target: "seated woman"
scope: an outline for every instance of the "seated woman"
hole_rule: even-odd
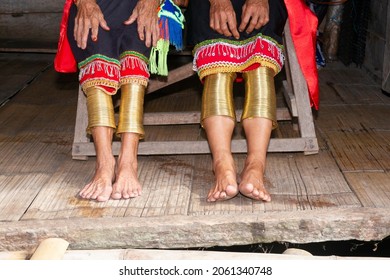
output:
[[[189,2],[186,16],[188,28],[188,43],[194,45],[194,67],[203,83],[201,125],[205,129],[213,160],[213,169],[215,176],[215,183],[209,191],[207,200],[211,202],[229,199],[235,196],[239,193],[252,199],[269,202],[271,198],[264,175],[266,164],[266,155],[272,129],[277,127],[274,77],[283,67],[284,57],[282,51],[282,35],[288,14],[284,0],[198,0]],[[236,169],[231,150],[231,139],[236,122],[235,109],[233,102],[233,83],[237,78],[245,80],[245,99],[241,120],[246,137],[247,145],[247,155],[244,167],[239,176],[236,175]],[[294,2],[296,6],[303,4]]]
[[[60,72],[76,72],[78,65],[80,85],[87,97],[88,125],[87,132],[92,134],[96,151],[96,167],[94,176],[89,183],[84,186],[79,194],[82,198],[103,201],[110,199],[126,199],[139,196],[141,192],[141,186],[137,176],[137,153],[139,139],[144,136],[143,122],[143,112],[144,92],[149,80],[148,59],[152,45],[156,45],[159,33],[158,18],[157,13],[160,2],[156,0],[130,0],[126,1],[118,0],[66,0],[61,28],[59,48],[55,61],[55,69]],[[121,137],[122,144],[117,164],[112,152],[112,141],[114,132]],[[118,126],[115,121],[112,97],[120,88],[121,96]]]

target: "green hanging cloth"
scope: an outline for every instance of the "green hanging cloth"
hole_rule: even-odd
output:
[[[170,46],[173,45],[176,49],[178,51],[183,49],[183,34],[182,30],[184,29],[184,16],[180,8],[171,0],[166,0],[160,5],[158,13],[160,33],[160,37],[155,47],[152,47],[150,57],[150,63],[149,65],[151,74],[155,74],[164,76],[168,76],[167,58]]]

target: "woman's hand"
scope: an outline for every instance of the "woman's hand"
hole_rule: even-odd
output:
[[[97,5],[95,0],[78,0],[76,4],[77,6],[77,14],[75,19],[74,36],[75,39],[79,48],[84,49],[86,48],[88,37],[91,29],[91,39],[97,42],[99,26],[105,30],[110,30],[106,22],[99,6]]]
[[[242,11],[241,23],[238,29],[241,32],[245,31],[248,33],[252,32],[255,29],[259,29],[266,24],[269,20],[269,7],[268,0],[246,0]]]
[[[149,47],[152,45],[156,47],[159,37],[158,14],[157,16],[158,11],[159,1],[157,0],[139,0],[132,14],[129,19],[124,22],[124,24],[129,25],[137,21],[138,30],[139,38],[144,41],[146,46]]]
[[[239,33],[237,27],[236,15],[230,0],[210,0],[210,27],[217,32],[228,37],[234,36],[237,40],[239,37]]]

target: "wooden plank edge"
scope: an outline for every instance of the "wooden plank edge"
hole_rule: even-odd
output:
[[[198,140],[194,141],[150,141],[140,142],[138,152],[139,155],[155,155],[168,154],[172,155],[177,154],[209,154],[210,150],[206,140]],[[314,154],[319,152],[317,138],[286,138],[280,139],[276,138],[272,138],[269,143],[268,152],[305,152],[305,154]],[[94,145],[92,142],[84,143],[80,143],[74,142],[72,149],[72,157],[76,159],[81,156],[96,156]],[[246,139],[236,139],[232,141],[232,153],[247,153]],[[114,155],[118,155],[120,150],[120,142],[114,141],[112,147]]]
[[[175,83],[183,80],[192,76],[196,74],[197,73],[193,71],[193,67],[192,62],[186,64],[175,69],[169,71],[169,75],[163,79],[162,80],[156,79],[158,78],[150,79],[149,82],[147,89],[146,94],[149,94],[163,88]]]
[[[43,240],[49,238],[63,238],[69,242],[69,249],[77,250],[92,249],[141,248],[145,249],[150,248],[183,248],[243,245],[249,244],[277,242],[305,243],[344,240],[379,241],[390,235],[390,208],[335,208],[318,210],[262,213],[222,216],[179,216],[175,215],[158,217],[129,217],[89,218],[0,222],[0,251],[17,251],[30,250]]]
[[[198,111],[188,111],[186,112],[146,112],[143,119],[144,125],[170,125],[191,124],[200,124],[201,113]],[[277,121],[288,121],[292,119],[291,115],[288,108],[277,108]],[[242,110],[236,110],[236,121],[239,122],[241,121]]]

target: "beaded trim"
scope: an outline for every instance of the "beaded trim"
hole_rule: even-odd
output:
[[[85,82],[80,84],[84,92],[86,92],[87,89],[91,87],[98,87],[103,90],[106,94],[113,95],[116,93],[119,88],[119,83],[114,81],[112,81],[105,79],[89,79]],[[107,88],[111,88],[113,89],[112,91],[108,91]]]
[[[127,76],[129,77],[124,77],[120,79],[120,83],[121,85],[128,84],[138,84],[146,87],[148,84],[148,79],[147,79],[143,76]]]
[[[131,69],[135,69],[143,71],[148,74],[149,73],[147,63],[147,61],[146,61],[141,58],[137,56],[133,56],[133,55],[128,53],[128,54],[121,56],[120,65],[121,63],[121,70]]]
[[[264,67],[267,67],[273,70],[275,76],[280,71],[279,67],[272,62],[265,60],[261,58],[255,57],[254,59],[247,62],[247,63],[234,66],[235,65],[229,65],[221,63],[222,64],[215,64],[209,67],[206,67],[198,71],[198,75],[201,80],[206,76],[213,74],[220,73],[231,73],[229,72],[240,73],[245,71],[243,70],[254,64],[257,63]]]
[[[134,83],[147,86],[149,78],[149,73],[147,64],[148,60],[145,56],[139,53],[131,51],[128,51],[121,54],[119,61],[100,54],[94,55],[79,63],[80,72],[79,75],[80,84],[84,91],[93,86],[99,87],[107,93],[111,95],[115,94],[121,85],[121,84]]]
[[[79,75],[79,79],[82,85],[90,80],[96,80],[92,83],[95,83],[101,80],[106,81],[104,80],[112,81],[110,83],[114,82],[119,80],[120,72],[120,66],[118,60],[112,59],[102,55],[94,55],[79,63],[80,72]]]
[[[252,42],[259,38],[259,37],[267,41],[271,42],[279,48],[283,50],[284,47],[271,37],[270,37],[260,33],[256,35],[247,39],[241,41],[237,41],[223,38],[206,40],[199,43],[194,46],[193,52],[194,54],[197,50],[197,49],[207,45],[218,43],[226,43],[230,45],[241,46]]]
[[[120,56],[120,59],[122,59],[127,56],[130,56],[137,57],[141,60],[145,62],[147,64],[149,63],[149,59],[145,56],[142,54],[138,52],[132,51],[127,51],[123,52]]]

